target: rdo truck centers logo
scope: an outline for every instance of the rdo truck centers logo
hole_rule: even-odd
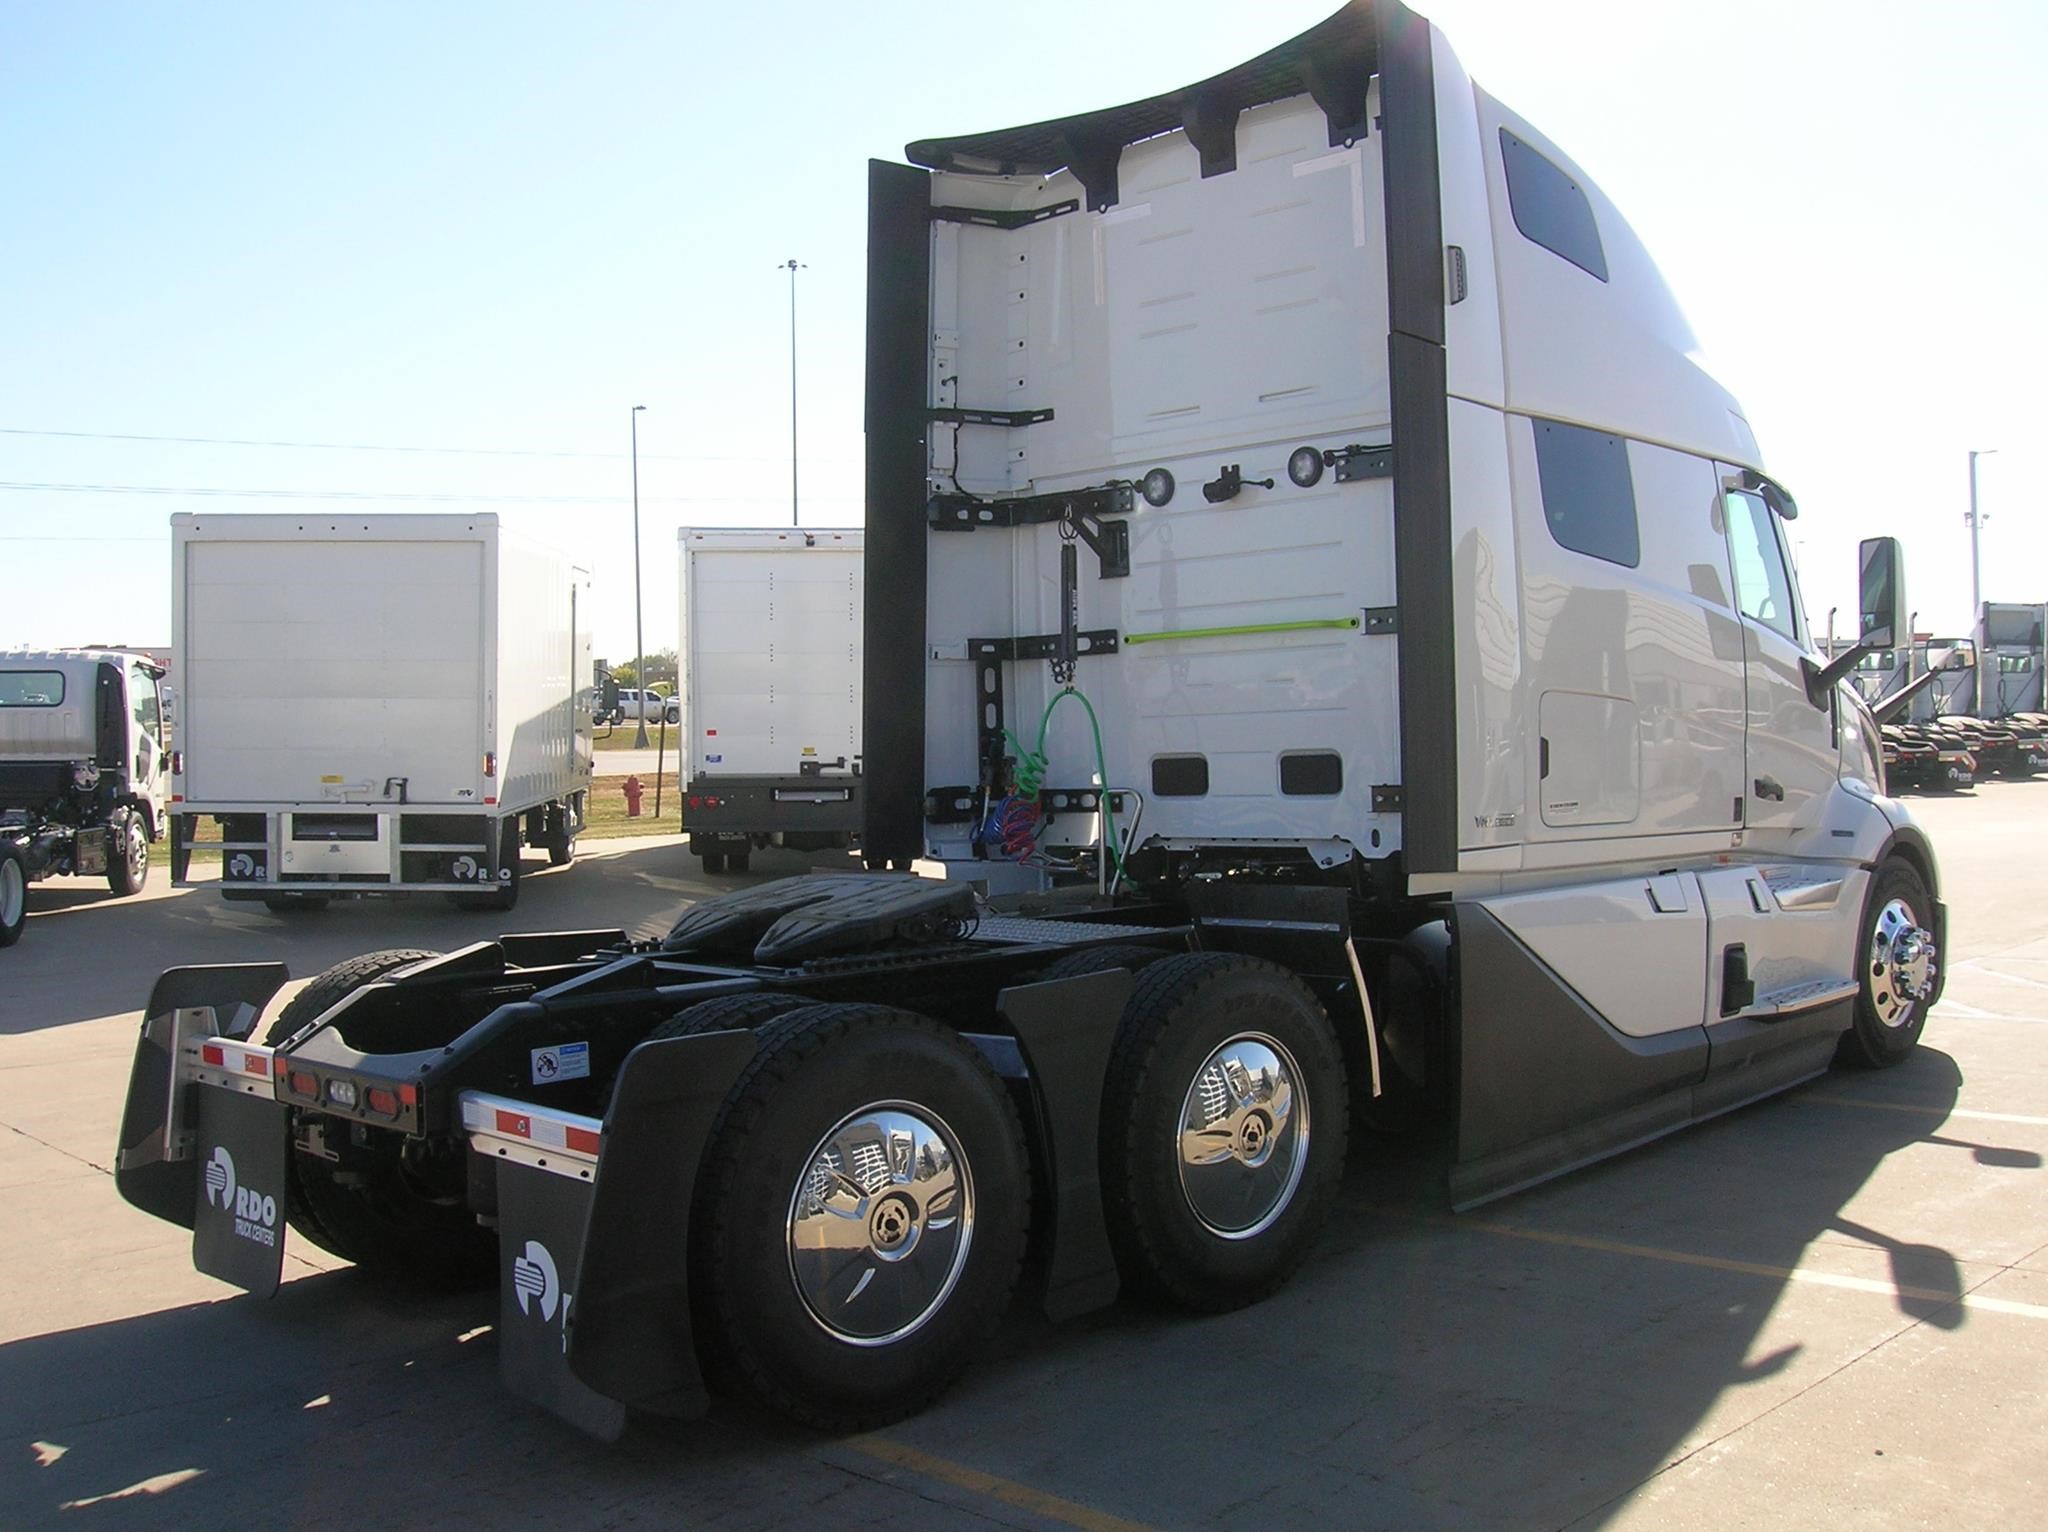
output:
[[[277,1239],[277,1209],[275,1199],[238,1183],[232,1156],[224,1145],[217,1145],[204,1167],[204,1183],[208,1204],[233,1214],[235,1235],[265,1246],[275,1246]]]

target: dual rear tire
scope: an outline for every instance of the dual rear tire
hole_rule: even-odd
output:
[[[760,1046],[715,1123],[693,1210],[692,1258],[697,1327],[713,1376],[784,1415],[832,1431],[872,1428],[924,1407],[966,1364],[1010,1303],[1024,1254],[1031,1197],[1028,1156],[1016,1109],[986,1060],[951,1027],[880,1004],[811,1005],[756,994],[708,1002],[670,1020],[667,1035],[751,1026]],[[1105,1209],[1120,1271],[1131,1289],[1182,1308],[1210,1313],[1240,1307],[1270,1294],[1298,1267],[1335,1194],[1347,1132],[1343,1056],[1329,1021],[1305,985],[1274,965],[1216,953],[1165,957],[1139,949],[1140,981],[1123,1015],[1106,1085],[1101,1146]],[[1126,965],[1103,958],[1082,965],[1085,972]]]

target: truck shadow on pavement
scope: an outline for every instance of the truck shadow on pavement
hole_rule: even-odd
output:
[[[636,1421],[619,1445],[600,1447],[500,1390],[495,1371],[495,1296],[420,1297],[344,1271],[299,1279],[268,1303],[242,1297],[38,1336],[0,1347],[0,1419],[15,1447],[0,1462],[0,1505],[10,1526],[107,1519],[188,1525],[668,1524],[959,1525],[970,1511],[1015,1520],[1000,1504],[1037,1506],[1041,1524],[1104,1525],[1103,1513],[1157,1526],[1556,1527],[1599,1524],[1636,1487],[1916,1323],[2000,1322],[1961,1308],[1962,1268],[1921,1230],[1872,1228],[1850,1204],[1893,1150],[1931,1144],[2005,1175],[2039,1168],[2035,1157],[1943,1130],[1961,1078],[1952,1059],[1928,1048],[1887,1076],[1837,1075],[1549,1186],[1456,1218],[1443,1210],[1443,1157],[1422,1143],[1358,1140],[1335,1220],[1303,1272],[1264,1305],[1205,1319],[1160,1316],[1130,1304],[1057,1328],[1019,1307],[994,1354],[933,1409],[874,1438],[816,1437],[722,1404],[706,1422]],[[1790,1274],[1808,1267],[1891,1279],[1854,1292],[1802,1284]],[[1901,1420],[1852,1445],[1866,1456],[1912,1428]]]

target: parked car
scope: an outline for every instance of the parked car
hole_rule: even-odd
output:
[[[644,718],[649,724],[665,721],[672,726],[679,724],[681,715],[680,698],[664,696],[651,690],[644,691],[636,688],[620,688],[618,695],[618,716],[621,721],[634,721]]]

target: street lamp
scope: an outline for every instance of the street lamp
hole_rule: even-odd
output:
[[[636,655],[635,662],[638,724],[634,748],[645,749],[649,742],[645,713],[648,685],[645,673],[645,654],[642,621],[641,558],[637,469],[637,415],[645,409],[645,405],[634,405],[630,413],[632,453],[633,537],[633,557],[635,597]]]
[[[1977,643],[1980,654],[1982,649],[1982,615],[1980,561],[1980,526],[1985,517],[1980,515],[1978,507],[1977,461],[1981,456],[1992,455],[1999,449],[1969,450],[1968,457],[1969,483],[1969,507],[1966,518],[1971,534],[1972,604],[1970,632]]]
[[[796,271],[807,268],[792,257],[777,267],[790,272],[790,344],[791,366],[791,454],[792,526],[799,525],[797,492],[798,482],[797,389]]]

